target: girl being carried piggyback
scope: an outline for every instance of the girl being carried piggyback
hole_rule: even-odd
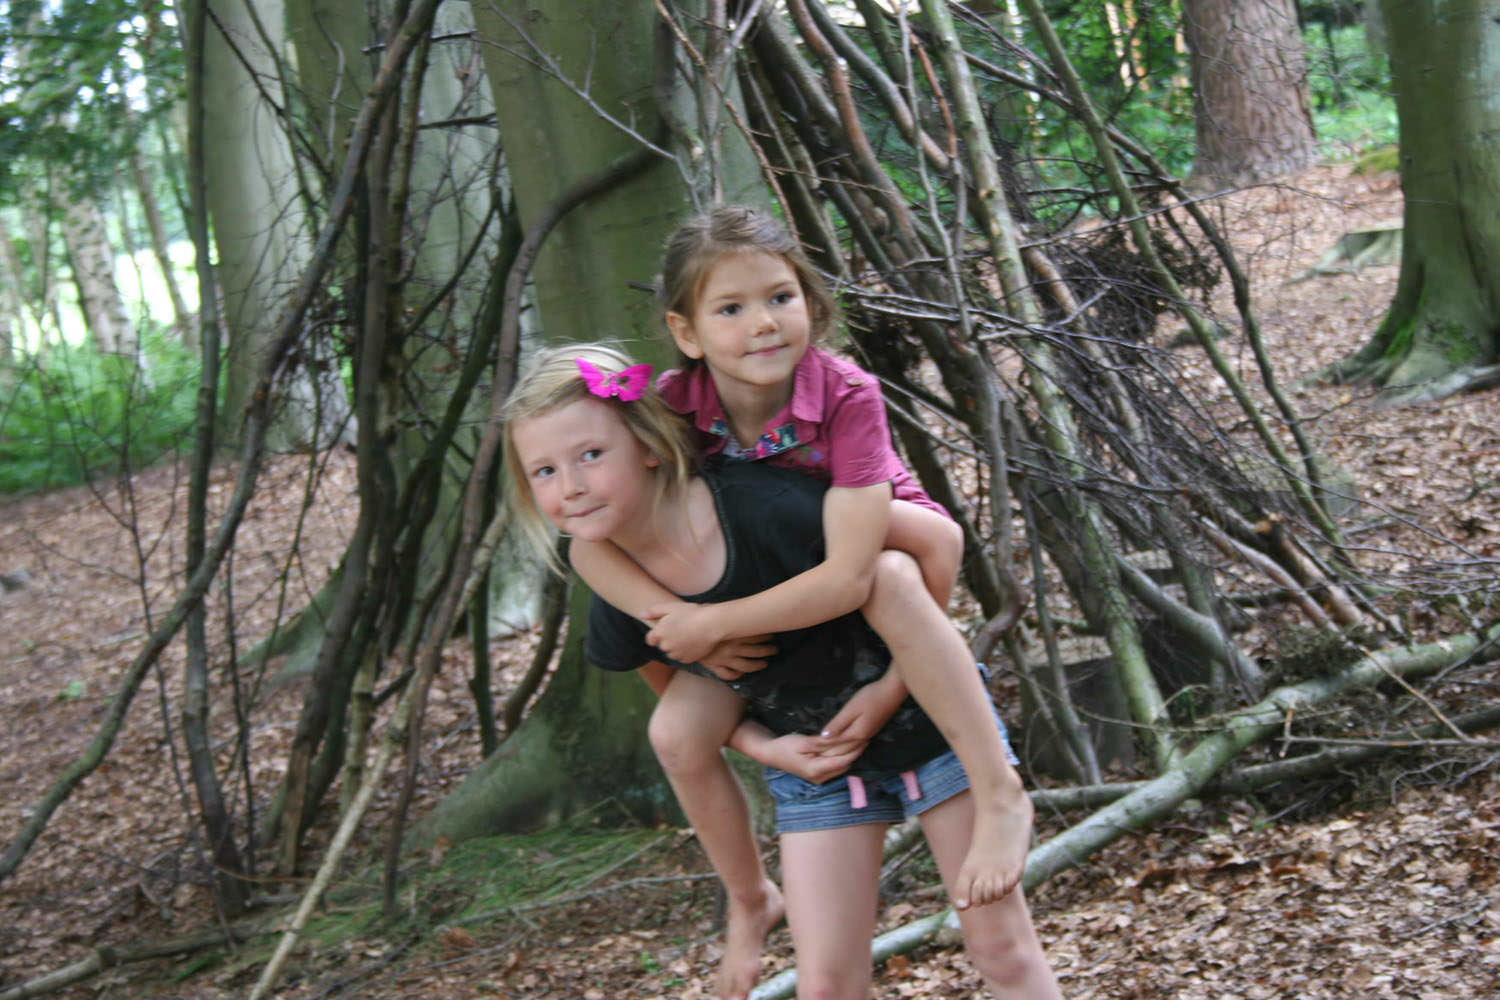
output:
[[[701,840],[731,894],[729,938],[719,996],[743,997],[753,982],[763,934],[781,914],[781,899],[761,868],[738,787],[717,748],[692,759],[673,758],[675,727],[697,723],[768,767],[781,841],[786,911],[797,952],[800,995],[854,999],[870,995],[870,955],[884,826],[907,815],[918,815],[950,892],[958,899],[962,873],[975,857],[974,838],[987,828],[1000,859],[1023,857],[1029,836],[1030,806],[1006,757],[1002,735],[987,711],[980,717],[1001,748],[992,763],[1001,821],[986,828],[978,814],[984,807],[939,729],[911,700],[895,704],[883,693],[876,728],[830,758],[822,730],[870,691],[888,685],[890,654],[865,621],[916,610],[912,591],[932,606],[909,556],[884,554],[865,611],[776,632],[776,648],[759,668],[722,683],[697,663],[670,661],[650,641],[646,624],[596,598],[590,617],[587,656],[606,669],[639,669],[662,698],[651,724],[653,740]],[[629,360],[597,345],[546,352],[536,360],[507,403],[507,461],[518,518],[536,530],[544,521],[572,538],[572,547],[615,549],[628,559],[641,585],[696,605],[747,601],[824,563],[820,519],[830,491],[810,477],[762,463],[714,461],[699,475],[685,429]],[[995,900],[961,909],[960,919],[974,963],[998,998],[1059,996],[1020,892],[1012,890],[1017,874],[1006,871]],[[760,897],[736,913],[736,885]],[[601,592],[610,583],[581,568],[585,582]],[[975,733],[964,732],[972,753],[985,744]],[[854,760],[849,778],[826,781]]]
[[[786,465],[830,485],[822,512],[827,557],[806,572],[754,596],[703,606],[667,599],[616,546],[574,545],[572,563],[606,601],[653,626],[649,638],[655,647],[680,662],[700,662],[720,642],[806,627],[861,609],[891,650],[896,668],[887,686],[849,705],[828,727],[828,737],[866,741],[908,690],[941,730],[967,771],[977,805],[973,843],[955,882],[955,906],[983,905],[1007,894],[1020,880],[1025,854],[1008,836],[1029,803],[1007,776],[1006,745],[992,720],[990,699],[967,646],[944,612],[961,558],[962,535],[945,511],[922,492],[892,449],[878,382],[867,373],[812,346],[833,321],[833,301],[798,244],[772,216],[748,207],[728,205],[684,224],[668,241],[662,269],[662,295],[670,334],[687,361],[682,371],[664,373],[658,388],[667,404],[687,417],[707,443],[706,453]],[[730,731],[712,731],[693,704],[662,705],[664,738],[676,740],[676,758],[716,751]],[[882,573],[905,599],[882,616],[864,607]],[[880,560],[883,550],[908,554],[918,562],[920,578],[905,557]]]
[[[966,769],[975,799],[975,834],[952,887],[958,908],[999,900],[1020,881],[1026,845],[1012,836],[1017,826],[1029,826],[1031,808],[1007,759],[1007,748],[991,717],[990,700],[967,647],[944,613],[963,550],[961,532],[941,508],[924,495],[893,451],[877,381],[865,372],[812,346],[830,327],[835,309],[825,286],[797,244],[774,218],[759,210],[730,205],[689,221],[668,242],[661,276],[667,327],[685,359],[683,370],[663,374],[659,388],[667,403],[690,420],[708,454],[789,466],[830,486],[822,510],[827,557],[786,582],[747,597],[703,605],[671,599],[617,545],[574,544],[571,558],[575,567],[605,601],[652,625],[652,645],[676,661],[713,663],[720,644],[818,624],[859,609],[890,647],[896,667],[882,683],[863,689],[826,725],[823,754],[842,759],[869,740],[909,691],[938,726]],[[687,779],[673,773],[673,764],[716,757],[738,716],[712,713],[692,695],[706,689],[685,684],[664,698],[652,722],[653,743],[691,817]],[[732,905],[728,957],[737,954]],[[747,664],[715,672],[729,679]],[[849,785],[858,800],[858,776]]]

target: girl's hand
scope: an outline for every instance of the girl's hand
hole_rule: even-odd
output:
[[[850,741],[857,742],[862,747],[879,731],[899,707],[908,692],[894,671],[889,671],[882,678],[859,689],[824,728],[820,736],[827,750],[837,751]]]
[[[772,643],[773,636],[766,635],[725,641],[714,647],[709,654],[698,662],[722,680],[733,681],[746,674],[763,669],[767,666],[766,659],[776,652],[776,648]]]
[[[646,638],[648,643],[679,662],[686,663],[703,662],[713,649],[727,638],[718,628],[716,616],[712,606],[678,601],[653,605],[643,619],[651,628]]]
[[[825,754],[820,737],[797,734],[788,734],[776,738],[766,745],[760,758],[762,762],[812,782],[821,784],[845,772],[864,749],[863,743],[837,754]]]

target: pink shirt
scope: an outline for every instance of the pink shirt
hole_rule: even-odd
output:
[[[890,481],[894,497],[949,515],[924,492],[893,449],[878,380],[854,364],[811,347],[794,369],[792,395],[786,407],[767,422],[755,445],[742,449],[734,438],[707,366],[700,364],[689,370],[671,370],[661,373],[656,386],[666,404],[690,419],[703,436],[702,450],[705,455],[724,453],[796,469],[835,487],[862,487]]]

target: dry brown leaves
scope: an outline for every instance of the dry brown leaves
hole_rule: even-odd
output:
[[[1485,771],[1450,791],[1389,784],[1389,800],[1305,821],[1260,825],[1247,806],[1199,811],[1143,837],[1129,838],[1042,887],[1032,902],[1041,934],[1069,997],[1478,997],[1500,993],[1497,778]],[[166,467],[138,476],[130,492],[73,490],[0,504],[0,572],[27,569],[31,586],[0,599],[0,833],[9,841],[29,805],[92,738],[118,680],[148,628],[142,594],[159,617],[181,580],[182,480]],[[20,871],[0,887],[0,988],[63,965],[98,945],[169,936],[212,924],[199,856],[163,728],[176,728],[182,659],[175,649],[142,692],[110,757],[57,814]],[[361,936],[338,953],[308,956],[286,997],[628,999],[709,997],[717,953],[712,889],[702,881],[607,894],[520,921],[446,928],[418,941]],[[1383,505],[1359,532],[1370,568],[1399,575],[1433,557],[1453,558],[1456,542],[1483,556],[1500,552],[1500,391],[1419,407],[1383,410],[1348,388],[1310,385],[1291,389],[1320,448],[1356,474],[1367,497]],[[1292,185],[1247,192],[1216,207],[1250,266],[1265,335],[1287,385],[1357,348],[1374,328],[1395,285],[1395,266],[1285,286],[1345,230],[1401,214],[1392,180],[1351,178],[1341,166],[1301,174]],[[235,562],[236,631],[259,636],[279,603],[278,574],[302,511],[305,458],[277,460],[242,532]],[[306,509],[307,523],[285,600],[295,610],[325,580],[353,517],[354,489],[349,459],[336,455]],[[435,689],[421,802],[429,802],[463,775],[478,755],[459,648]],[[214,968],[175,982],[176,962],[114,970],[63,996],[220,998],[243,995],[247,975]],[[880,998],[980,996],[982,988],[959,948],[941,944],[885,963],[876,976]],[[253,784],[262,796],[274,786],[299,703],[297,688],[273,689],[267,676],[255,739]],[[940,905],[930,888],[913,874],[895,885],[882,924],[893,927]],[[647,854],[620,878],[707,871],[694,851]],[[531,639],[523,637],[494,648],[502,697],[509,664],[525,662]],[[147,576],[122,525],[132,499],[141,524]],[[1251,387],[1259,392],[1248,349],[1237,337],[1224,342]],[[770,941],[767,973],[790,962],[789,938],[779,929]],[[1188,347],[1180,356],[1200,387],[1212,385],[1203,359]],[[366,843],[378,837],[389,795],[367,822]],[[225,629],[223,590],[214,594],[214,635]],[[219,500],[232,488],[227,468],[214,477]],[[218,732],[228,734],[228,705],[219,705]],[[1226,301],[1213,304],[1234,325]]]

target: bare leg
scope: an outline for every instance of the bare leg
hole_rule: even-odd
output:
[[[725,951],[718,978],[718,996],[724,1000],[743,1000],[758,977],[764,937],[785,913],[780,892],[764,869],[754,837],[744,792],[723,754],[723,746],[743,714],[743,701],[724,684],[682,671],[673,676],[650,719],[649,737],[677,798],[725,889],[728,899]]]
[[[961,568],[964,544],[962,529],[955,523],[932,509],[902,500],[893,500],[884,548],[906,552],[918,562],[925,587],[940,609],[946,609]]]
[[[879,872],[885,824],[869,824],[835,829],[782,834],[781,857],[789,923],[795,946],[798,974],[797,997],[821,1000],[868,1000],[871,990],[870,944],[875,926]]]
[[[1002,899],[987,906],[958,911],[968,953],[997,1000],[1060,1000],[1061,993],[1033,926],[1023,892],[1018,888]],[[962,861],[968,852],[970,832],[974,824],[972,795],[963,793],[923,813],[919,819],[950,895]],[[1017,835],[1023,844],[1029,839],[1029,831],[1019,831]]]
[[[974,799],[974,830],[967,857],[955,877],[952,891],[956,907],[982,906],[1002,898],[1019,884],[1028,844],[1014,835],[1018,828],[1029,829],[1033,810],[1018,775],[1008,762],[1005,746],[991,714],[991,701],[965,642],[924,588],[916,563],[905,552],[885,551],[879,556],[870,601],[861,609],[869,623],[888,645],[896,669],[914,698],[938,727],[967,773]]]

